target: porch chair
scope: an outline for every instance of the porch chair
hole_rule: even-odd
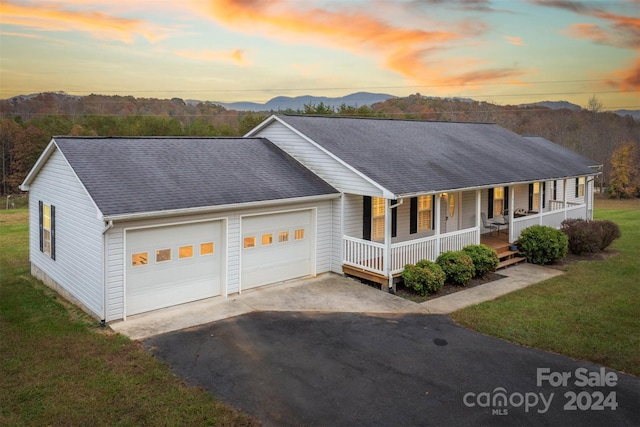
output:
[[[486,214],[483,212],[481,212],[481,218],[484,229],[485,228],[489,229],[491,233],[494,229],[499,235],[499,225],[492,222],[488,220]]]

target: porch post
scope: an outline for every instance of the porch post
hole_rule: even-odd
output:
[[[543,219],[542,215],[543,211],[543,182],[538,182],[539,186],[539,202],[538,209],[539,221],[539,225],[543,225]]]
[[[475,227],[476,227],[478,231],[477,235],[476,244],[480,244],[481,226],[481,190],[477,189],[479,190],[476,190],[476,216]]]
[[[566,177],[563,181],[563,199],[564,217],[565,221],[567,218],[567,205],[568,207],[567,199],[568,195],[567,194],[567,180]]]
[[[510,193],[509,200],[509,208],[508,206],[509,212],[509,243],[513,243],[515,239],[513,227],[513,222],[515,206],[515,186],[511,185],[509,188]]]
[[[440,204],[441,194],[436,194],[435,200],[434,213],[434,228],[436,240],[435,257],[437,258],[440,253]]]
[[[390,206],[390,200],[386,198],[384,200],[385,207],[384,208],[385,215],[384,216],[384,244],[385,246],[383,256],[383,269],[388,277],[388,288],[393,289],[393,276],[391,272],[391,264],[390,260],[391,252],[391,234],[392,229],[391,222],[391,218],[392,216]]]

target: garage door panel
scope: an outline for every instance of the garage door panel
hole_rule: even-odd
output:
[[[218,295],[221,293],[224,275],[223,258],[224,249],[222,220],[203,223],[187,224],[128,231],[126,237],[128,264],[126,272],[126,314],[130,315]],[[170,257],[167,261],[156,262],[156,250],[170,250]],[[134,265],[132,260],[135,255],[141,253],[147,254],[146,264]],[[200,243],[213,244],[213,253],[202,255],[200,251]]]
[[[242,290],[305,276],[311,275],[314,256],[314,234],[315,228],[313,224],[314,215],[312,210],[300,211],[244,218],[242,223],[243,239],[255,237],[256,247],[242,247]],[[272,235],[272,243],[264,245],[262,237]],[[280,235],[283,231],[286,235],[286,239],[281,240]]]

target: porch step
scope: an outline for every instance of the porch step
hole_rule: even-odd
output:
[[[521,262],[526,262],[526,257],[522,256],[517,256],[509,258],[508,258],[500,262],[497,267],[496,270],[507,267],[508,266],[517,264]]]
[[[497,253],[499,260],[510,258],[514,255],[518,254],[518,251],[512,251],[508,249],[508,246],[507,249],[502,251],[496,251],[499,253]]]

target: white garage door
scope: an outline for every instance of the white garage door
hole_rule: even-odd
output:
[[[268,284],[305,276],[312,274],[313,262],[315,255],[315,232],[314,215],[312,210],[290,212],[247,217],[242,219],[242,251],[241,288],[244,290]]]
[[[186,224],[127,231],[126,236],[127,267],[126,272],[126,314],[130,315],[218,295],[221,293],[224,279],[224,252],[223,225],[222,221]]]

